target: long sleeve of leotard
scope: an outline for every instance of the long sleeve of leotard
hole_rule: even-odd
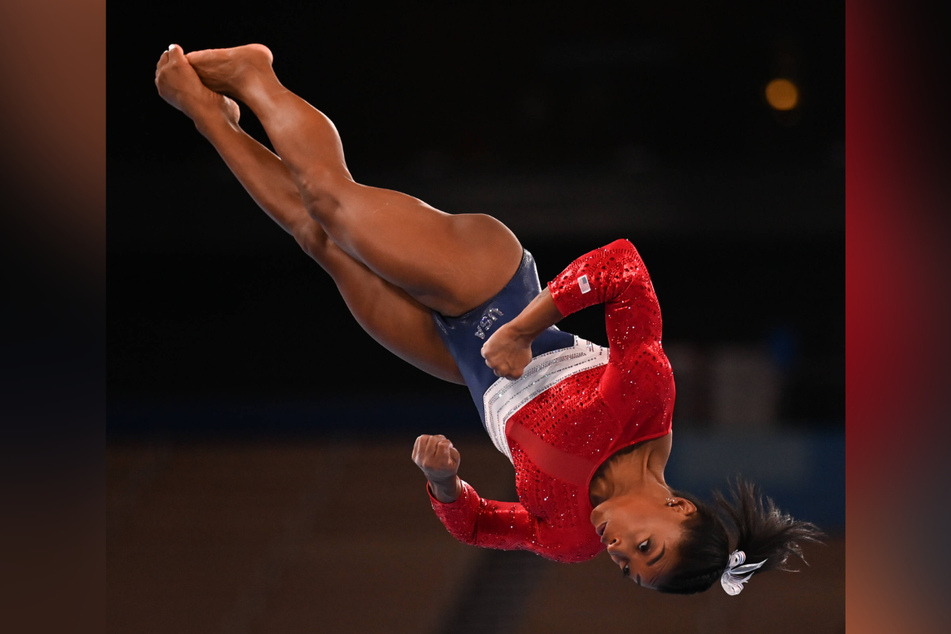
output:
[[[662,327],[660,308],[649,276],[640,255],[629,241],[621,239],[588,253],[574,261],[549,283],[548,287],[557,308],[565,316],[596,304],[605,304],[606,327],[612,353],[616,351],[622,354],[633,345],[640,345],[646,340],[660,340]]]
[[[660,307],[648,271],[635,248],[628,240],[617,240],[577,259],[547,285],[558,310],[565,316],[596,304],[603,304],[611,358],[599,381],[599,393],[620,420],[644,426],[656,420],[664,420],[669,431],[675,392],[670,365],[662,347],[662,323]]]
[[[580,549],[567,542],[545,523],[532,515],[519,503],[489,500],[481,497],[471,485],[463,481],[463,489],[459,499],[450,503],[441,503],[429,493],[433,509],[450,534],[458,540],[469,545],[502,550],[527,550],[549,559],[562,562],[576,562],[587,561],[601,549],[591,549],[590,545]]]

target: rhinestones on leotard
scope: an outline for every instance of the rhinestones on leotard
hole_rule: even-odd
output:
[[[661,314],[653,288],[639,255],[627,241],[618,241],[576,260],[548,286],[559,309],[564,315],[597,303],[604,303],[610,354],[609,364],[570,375],[537,395],[510,416],[506,429],[520,504],[514,507],[482,499],[476,513],[484,519],[447,517],[438,512],[454,535],[458,532],[450,526],[457,521],[475,531],[471,543],[491,547],[525,548],[560,561],[584,561],[604,548],[589,521],[591,509],[588,488],[590,478],[600,464],[621,447],[669,433],[675,391],[672,372],[661,345]],[[507,520],[503,526],[488,519],[504,508]],[[591,290],[582,294],[577,279],[585,275]]]

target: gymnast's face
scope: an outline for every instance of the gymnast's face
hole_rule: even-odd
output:
[[[695,504],[683,498],[671,498],[671,505],[665,501],[637,496],[622,496],[605,501],[592,511],[591,520],[605,545],[608,553],[623,575],[643,587],[655,588],[658,584],[678,564],[678,554],[684,523],[696,510]]]

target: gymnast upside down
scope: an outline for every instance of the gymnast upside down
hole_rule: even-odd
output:
[[[784,514],[751,483],[738,479],[710,505],[667,484],[664,473],[672,446],[671,423],[675,392],[672,370],[661,345],[661,311],[646,268],[633,244],[621,239],[579,257],[542,289],[532,256],[502,222],[483,214],[450,215],[406,194],[356,183],[348,170],[338,132],[330,119],[283,86],[273,70],[271,50],[258,44],[188,53],[175,44],[160,56],[154,79],[160,96],[191,119],[200,133],[212,144],[253,200],[331,276],[350,311],[365,331],[393,354],[439,379],[467,385],[493,443],[514,465],[519,502],[485,500],[459,476],[460,453],[444,435],[422,435],[416,440],[411,457],[425,475],[433,509],[451,534],[464,543],[499,549],[523,549],[560,562],[585,562],[604,550],[626,578],[658,591],[688,594],[706,590],[718,581],[727,593],[737,595],[754,572],[786,568],[790,555],[801,556],[800,543],[819,539],[817,527]],[[602,304],[610,346],[604,348],[556,328],[564,315]],[[275,151],[271,151],[241,130],[239,101],[259,119]]]

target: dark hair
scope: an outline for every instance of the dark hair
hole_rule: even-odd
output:
[[[682,540],[678,550],[680,562],[674,571],[663,580],[657,588],[661,593],[692,594],[706,590],[719,580],[727,565],[728,559],[733,550],[745,551],[747,562],[766,561],[758,572],[776,569],[790,571],[787,561],[792,554],[804,560],[799,542],[818,542],[824,533],[813,524],[797,520],[779,510],[772,499],[762,494],[756,485],[738,477],[729,484],[730,500],[718,491],[714,493],[714,505],[707,505],[688,494],[673,492],[678,496],[689,500],[696,505],[697,511],[687,520]]]

